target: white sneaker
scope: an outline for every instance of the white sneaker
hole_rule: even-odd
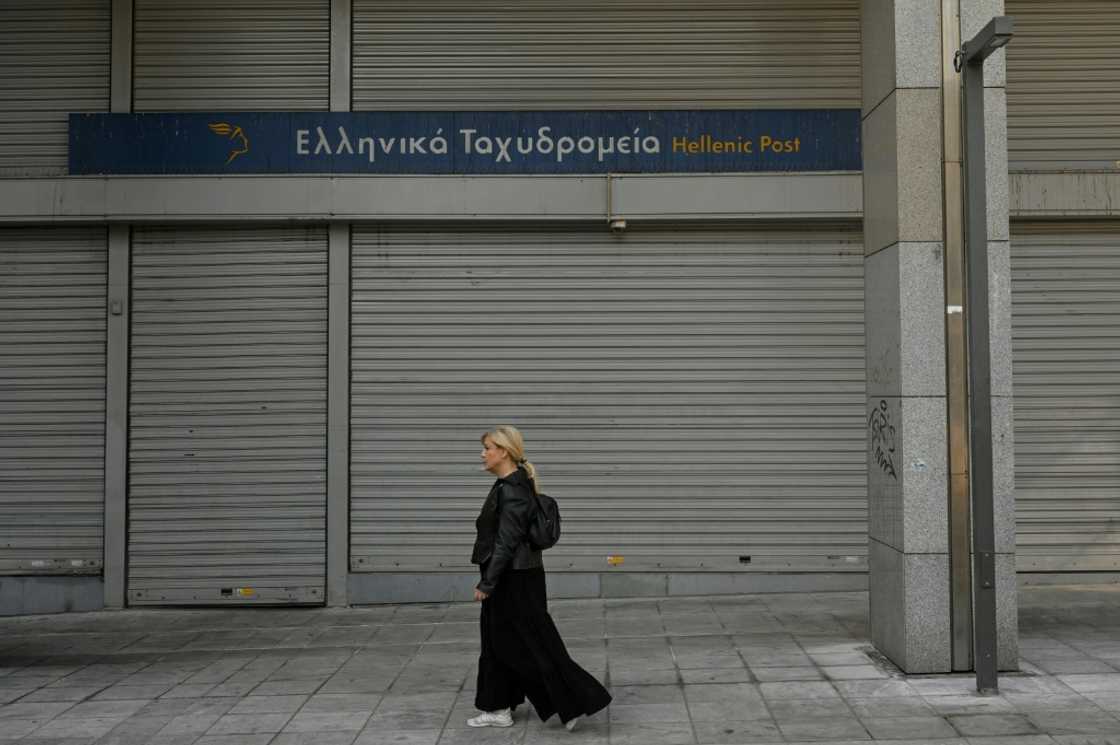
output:
[[[570,732],[574,731],[576,728],[581,716],[578,716],[565,723],[565,728]]]
[[[467,720],[467,725],[474,728],[487,727],[511,727],[513,724],[511,709],[507,708],[493,712],[483,712],[476,716]]]

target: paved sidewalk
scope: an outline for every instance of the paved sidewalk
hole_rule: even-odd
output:
[[[0,742],[78,745],[297,745],[453,745],[496,744],[649,745],[883,741],[913,745],[1041,744],[1120,745],[1120,586],[1027,589],[1021,592],[1022,673],[1002,676],[1000,697],[977,697],[972,676],[904,676],[871,650],[867,639],[866,592],[656,599],[556,601],[551,608],[575,658],[609,684],[616,700],[609,709],[568,734],[555,719],[543,724],[522,707],[511,730],[470,730],[464,724],[472,709],[478,609],[472,604],[409,605],[347,609],[143,610],[0,619]]]

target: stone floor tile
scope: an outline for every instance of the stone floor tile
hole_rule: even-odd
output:
[[[253,696],[301,695],[310,695],[322,687],[326,679],[307,679],[303,680],[287,680],[265,681],[250,690]]]
[[[689,722],[689,709],[682,703],[657,703],[654,704],[610,705],[609,717],[611,722],[632,723],[659,722]]]
[[[951,738],[958,736],[956,730],[944,719],[938,716],[907,716],[903,717],[860,717],[860,721],[875,740],[894,739],[930,739],[946,737]]]
[[[862,719],[871,718],[930,716],[939,716],[937,712],[920,696],[905,696],[901,697],[850,698],[845,701],[856,716]]]
[[[861,652],[850,651],[846,652],[826,654],[820,654],[807,650],[813,663],[819,666],[826,667],[867,665],[871,664],[869,658]]]
[[[28,735],[45,724],[45,720],[33,719],[5,719],[0,721],[0,742],[18,739]]]
[[[288,732],[316,732],[339,731],[352,731],[356,733],[362,730],[371,716],[371,712],[300,712],[288,722],[283,731]]]
[[[744,666],[736,668],[704,669],[680,669],[680,675],[684,684],[722,683],[750,682],[754,679],[749,671]]]
[[[833,680],[887,679],[889,677],[887,673],[872,665],[867,664],[863,665],[829,666],[822,667],[821,670],[828,679]]]
[[[806,718],[793,721],[776,721],[781,732],[786,740],[794,741],[870,740],[871,736],[860,721],[853,717],[837,717],[823,718]]]
[[[56,702],[26,703],[19,702],[0,706],[0,722],[7,719],[27,719],[48,720],[60,715],[74,706],[74,702]]]
[[[272,734],[238,734],[236,735],[207,735],[195,741],[194,745],[269,745],[273,738]]]
[[[609,732],[609,745],[696,745],[696,740],[691,725],[686,722],[648,722],[644,723],[612,723]]]
[[[1079,693],[1114,691],[1120,692],[1120,672],[1113,674],[1081,674],[1059,675],[1057,679],[1073,690]]]
[[[613,698],[613,705],[655,704],[666,703],[674,703],[683,704],[685,700],[685,692],[679,686],[671,685],[641,685],[639,686],[612,686],[610,690]]]
[[[762,694],[768,701],[775,700],[784,700],[800,698],[815,699],[840,698],[840,696],[836,689],[829,682],[798,681],[794,682],[759,683],[759,688]]]
[[[866,679],[832,682],[835,688],[844,698],[861,698],[917,696],[918,692],[904,679],[898,678],[888,679]]]
[[[209,736],[218,735],[279,733],[291,718],[291,714],[226,714],[219,718],[205,733]]]
[[[1038,729],[1023,715],[1015,714],[965,714],[946,717],[958,733],[966,737],[1026,735],[1038,733]]]
[[[361,693],[351,694],[319,693],[308,698],[300,713],[321,712],[365,712],[372,713],[382,700],[382,696],[378,694]]]
[[[95,695],[107,686],[95,685],[64,687],[45,687],[32,691],[21,697],[20,701],[25,703],[58,702],[78,702]],[[0,694],[0,703],[5,703],[2,696]]]
[[[359,735],[359,731],[320,731],[318,732],[284,732],[276,736],[268,745],[352,745]]]
[[[59,715],[59,719],[74,718],[114,718],[123,719],[131,716],[151,703],[147,700],[116,700],[104,701],[92,700],[77,704]]]
[[[921,676],[907,676],[906,681],[911,688],[919,694],[928,696],[937,695],[955,695],[968,694],[976,692],[976,676],[946,675],[923,675]]]
[[[87,737],[98,738],[108,733],[121,722],[119,718],[57,718],[46,723],[32,733],[30,737],[43,738],[56,738]]]
[[[697,740],[702,745],[736,745],[750,743],[770,743],[782,741],[782,735],[776,723],[772,720],[755,720],[749,721],[704,722],[694,722],[694,728]]]
[[[750,672],[761,682],[778,682],[823,680],[823,675],[817,667],[752,667]]]
[[[240,700],[229,712],[231,714],[294,713],[300,709],[308,699],[308,695],[250,695]]]
[[[853,717],[853,711],[843,699],[780,699],[767,702],[767,707],[772,717],[780,721],[796,721],[804,719],[820,719],[828,717]]]
[[[1037,711],[1027,713],[1027,717],[1040,731],[1051,735],[1064,734],[1097,734],[1101,735],[1114,734],[1120,735],[1120,719],[1102,711]]]
[[[103,690],[94,697],[95,700],[133,700],[144,699],[151,700],[161,696],[172,688],[172,684],[163,684],[148,686],[136,686],[114,685]]]
[[[653,669],[649,670],[631,669],[617,669],[612,665],[608,670],[608,678],[612,686],[619,685],[674,685],[679,683],[679,677],[677,669]]]
[[[516,726],[509,728],[486,728],[444,729],[438,741],[439,745],[520,745],[524,738],[525,732]]]
[[[1033,735],[1003,736],[984,736],[970,737],[966,738],[967,745],[1053,745],[1056,741],[1048,735],[1040,734]]]
[[[358,736],[352,745],[437,745],[442,729],[412,730],[389,730],[378,728],[366,728]]]
[[[1001,696],[983,696],[975,692],[968,694],[926,696],[920,697],[942,716],[961,714],[990,713],[1015,713],[1015,708],[1007,699]]]

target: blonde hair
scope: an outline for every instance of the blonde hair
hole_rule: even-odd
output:
[[[501,448],[507,452],[516,465],[524,469],[532,482],[534,491],[539,493],[540,489],[537,480],[537,473],[533,464],[526,459],[525,454],[524,438],[519,430],[511,425],[501,425],[483,434],[479,439],[485,444],[487,437],[496,446]]]

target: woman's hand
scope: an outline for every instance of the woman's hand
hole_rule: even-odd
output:
[[[486,593],[481,591],[476,588],[474,591],[474,601],[485,601],[490,596]]]

